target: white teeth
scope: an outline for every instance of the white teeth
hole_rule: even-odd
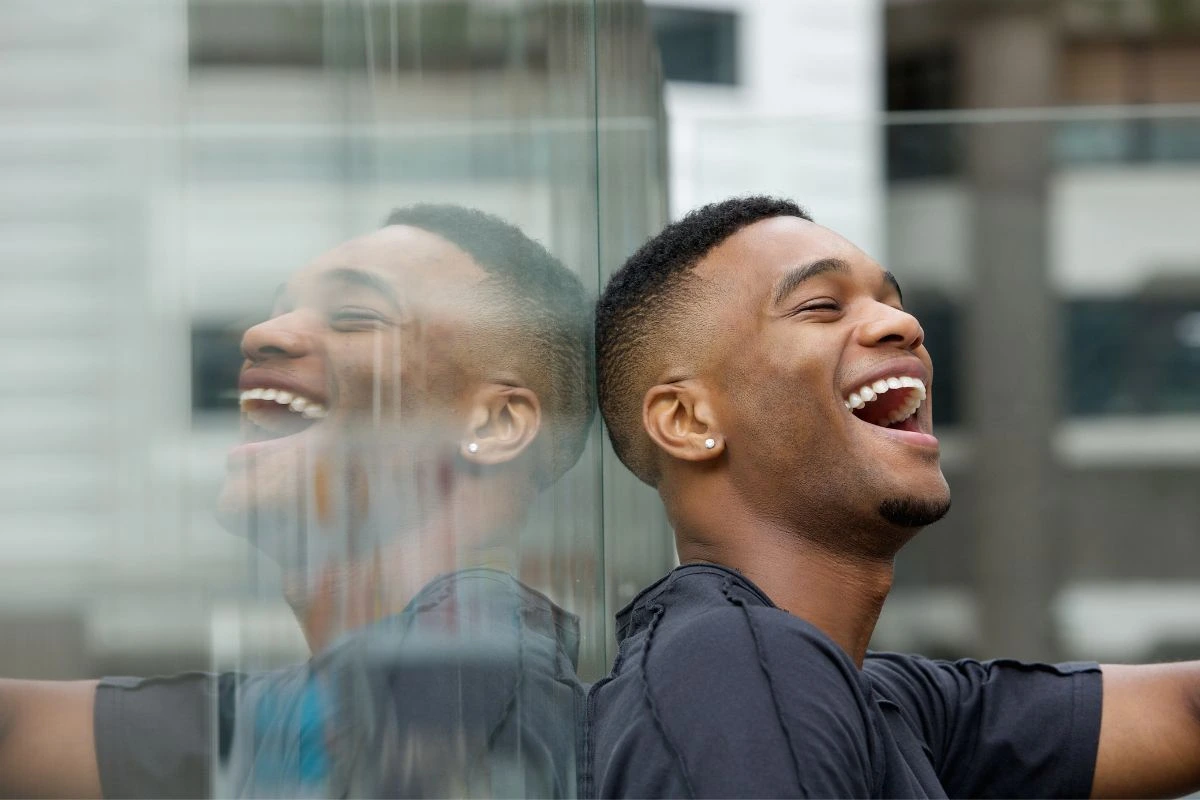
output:
[[[845,402],[846,407],[851,411],[859,409],[890,390],[899,389],[913,389],[902,405],[890,414],[884,421],[884,425],[891,425],[904,420],[913,415],[927,397],[927,389],[921,380],[908,376],[897,376],[878,380],[870,384],[864,385],[850,395]]]
[[[254,388],[239,393],[239,399],[242,410],[247,412],[247,402],[252,401],[270,401],[282,406],[287,407],[290,411],[301,414],[308,419],[317,419],[325,417],[327,412],[324,406],[292,392],[275,389]]]
[[[915,393],[904,404],[890,415],[887,421],[889,425],[905,420],[913,415],[922,402],[921,398]]]

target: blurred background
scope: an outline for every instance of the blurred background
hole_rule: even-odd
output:
[[[935,410],[956,508],[904,552],[875,645],[937,654],[1140,660],[1200,653],[1200,226],[1192,218],[1200,204],[1200,2],[1192,0],[173,0],[1,0],[0,18],[0,674],[48,679],[302,661],[307,650],[268,566],[213,521],[213,503],[236,430],[240,331],[266,314],[278,282],[328,247],[378,226],[391,208],[424,201],[465,203],[513,220],[573,268],[593,295],[628,254],[667,221],[706,201],[761,191],[791,197],[891,268],[924,326],[937,369]],[[606,673],[613,654],[611,615],[674,564],[673,546],[656,497],[615,462],[597,427],[580,463],[546,496],[521,550],[521,576],[582,618],[584,677]]]

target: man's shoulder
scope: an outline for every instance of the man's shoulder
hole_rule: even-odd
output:
[[[776,731],[838,721],[844,730],[865,730],[869,715],[869,687],[851,659],[826,635],[809,622],[779,608],[731,569],[705,566],[678,571],[645,592],[623,614],[623,636],[612,674],[591,689],[591,714],[601,737],[625,737],[636,719],[653,728],[688,731],[688,736],[726,736],[710,726],[718,719],[721,731],[767,730],[760,725],[763,719],[777,719]]]
[[[858,705],[863,692],[861,675],[846,654],[815,626],[781,609],[769,606],[727,603],[677,613],[667,604],[648,612],[655,616],[635,635],[623,642],[611,679],[598,687],[598,694],[639,696],[639,703],[664,693],[671,695],[684,690],[690,697],[721,706],[752,708],[747,699],[753,697],[772,702],[787,702],[811,691],[824,693],[832,704],[840,698]],[[666,703],[669,713],[679,713],[688,706]]]
[[[799,654],[820,654],[836,658],[840,650],[818,629],[806,621],[778,608],[762,606],[741,606],[731,604],[707,608],[684,615],[673,616],[668,608],[654,635],[654,643],[660,654],[669,654],[685,661],[704,660],[716,654],[730,656],[751,653],[757,649],[785,650]]]
[[[633,611],[633,633],[624,640],[613,674],[592,691],[589,708],[597,774],[601,791],[645,795],[688,792],[679,786],[693,786],[703,793],[757,796],[795,795],[802,784],[825,796],[869,795],[875,782],[871,757],[873,736],[866,690],[854,663],[824,634],[807,622],[773,606],[743,598],[708,594],[702,603],[688,603],[670,595],[651,597]],[[764,768],[752,776],[741,771],[734,782],[726,765],[731,761],[750,760]]]
[[[768,677],[764,670],[770,662],[786,663],[792,673],[806,665],[834,668],[852,682],[857,680],[857,669],[841,649],[813,624],[778,607],[739,573],[716,565],[692,565],[678,569],[644,592],[617,617],[622,639],[614,676],[645,672],[647,679],[685,677],[695,686],[701,677],[720,684],[733,680],[760,682]]]

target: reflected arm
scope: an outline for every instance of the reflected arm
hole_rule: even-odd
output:
[[[102,796],[96,757],[93,722],[96,681],[32,681],[0,679],[0,797],[61,797],[98,798]]]
[[[1183,663],[1137,666],[1103,665],[1103,704],[1100,739],[1092,791],[1092,797],[1155,797],[1180,796],[1200,789],[1200,661]]]

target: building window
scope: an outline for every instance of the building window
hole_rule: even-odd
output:
[[[735,85],[738,80],[737,15],[733,12],[665,7],[652,7],[650,11],[650,18],[656,42],[661,54],[664,76],[666,80],[719,85]]]
[[[956,107],[957,66],[953,51],[947,47],[940,47],[933,50],[891,58],[887,65],[886,88],[887,110],[896,112],[945,110]],[[886,133],[886,162],[888,179],[895,180],[945,177],[958,173],[962,160],[962,137],[958,126],[939,124],[895,124],[888,127]]]
[[[327,6],[318,0],[188,0],[189,64],[193,67],[338,67],[354,71],[366,69],[400,72],[459,71],[521,67],[543,70],[547,68],[549,34],[542,19],[522,13],[520,8],[446,0],[437,3],[367,4]]]
[[[193,412],[204,412],[238,410],[237,385],[242,362],[241,347],[242,331],[238,326],[196,322],[191,329],[191,392]]]
[[[960,306],[943,293],[930,289],[911,287],[905,291],[904,307],[918,319],[925,334],[925,344],[935,368],[933,390],[936,401],[933,405],[933,421],[935,426],[955,426],[964,422],[961,393],[962,383],[959,366],[959,351],[963,335]]]
[[[189,63],[193,66],[279,66],[316,67],[322,65],[325,15],[321,5],[312,2],[251,4],[192,0],[188,5],[188,47]]]
[[[886,88],[887,110],[892,111],[917,111],[944,110],[956,107],[957,66],[953,50],[948,47],[938,47],[931,50],[891,57],[887,65]]]
[[[1092,416],[1110,414],[1192,414],[1200,412],[1200,294],[1181,289],[1170,296],[1072,301],[1067,308],[1067,357],[1066,406],[1071,416]]]

